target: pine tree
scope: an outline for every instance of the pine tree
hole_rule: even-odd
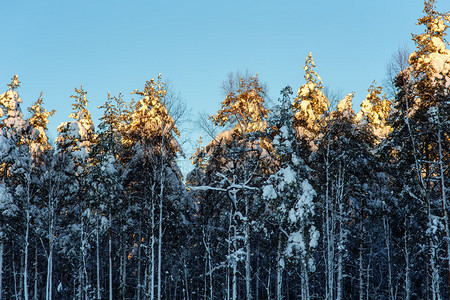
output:
[[[120,125],[120,106],[122,103],[121,94],[117,97],[111,97],[108,93],[108,99],[104,105],[99,107],[104,109],[104,113],[98,126],[99,130],[97,143],[93,148],[90,156],[94,164],[88,175],[87,179],[89,188],[89,206],[93,211],[90,220],[94,225],[96,266],[96,294],[97,299],[101,299],[101,291],[107,289],[101,287],[102,280],[100,276],[101,262],[100,257],[104,253],[101,241],[104,240],[104,236],[108,235],[108,296],[111,300],[114,296],[113,277],[113,259],[115,255],[113,251],[113,230],[116,230],[113,225],[119,224],[119,232],[122,230],[120,222],[123,213],[126,209],[123,205],[123,188],[122,184],[123,166],[120,161],[123,148],[121,140],[122,137],[119,131]],[[121,253],[117,252],[120,258]]]
[[[2,128],[3,137],[9,140],[9,150],[1,164],[4,168],[4,183],[13,191],[12,195],[14,200],[15,205],[19,208],[17,232],[19,232],[17,239],[13,242],[18,244],[23,255],[18,255],[21,261],[20,282],[24,289],[19,293],[23,294],[25,299],[29,298],[28,276],[30,256],[30,243],[32,231],[32,212],[34,209],[37,196],[38,186],[37,166],[32,161],[29,144],[31,128],[28,123],[23,117],[20,106],[22,101],[16,89],[18,88],[20,83],[16,74],[9,85],[9,90],[0,96],[0,116],[3,117],[0,121],[0,128]],[[16,276],[16,270],[13,275]]]
[[[330,106],[329,101],[324,94],[322,82],[320,76],[313,70],[316,66],[311,53],[307,55],[304,67],[303,68],[305,72],[305,77],[306,83],[300,87],[292,105],[295,113],[296,125],[300,134],[312,139],[319,130],[320,132],[321,124]]]
[[[444,157],[448,142],[443,130],[443,117],[448,109],[445,105],[448,93],[450,51],[446,49],[444,39],[450,18],[449,14],[442,14],[436,11],[434,5],[435,1],[425,1],[424,15],[416,24],[425,26],[424,34],[412,35],[418,49],[410,55],[409,62],[411,66],[397,76],[396,83],[399,91],[394,103],[394,112],[390,120],[393,131],[384,149],[389,153],[395,171],[404,178],[401,186],[395,186],[398,190],[400,205],[407,208],[405,218],[405,251],[407,256],[406,274],[404,286],[406,298],[410,298],[413,292],[439,299],[444,294],[448,295],[448,283],[450,279],[450,269],[447,263],[447,285],[442,286],[442,259],[448,263],[449,243],[445,242],[444,248],[440,240],[448,240],[450,233],[448,226],[448,213],[445,189],[445,177],[446,163]],[[412,290],[414,279],[412,275],[414,271],[424,276],[429,276],[430,282],[423,291]],[[427,242],[418,245],[414,238],[413,232],[419,232]],[[420,259],[428,263],[427,273],[422,268],[414,263]],[[417,246],[427,250],[418,252]],[[447,253],[440,257],[441,252]]]
[[[30,138],[30,149],[34,157],[38,156],[44,152],[49,151],[53,149],[48,140],[47,133],[46,133],[48,129],[49,117],[54,115],[55,110],[48,111],[43,107],[43,103],[42,92],[38,99],[28,110],[31,115],[28,119],[28,123],[33,129]]]
[[[376,87],[374,81],[368,90],[368,94],[365,99],[361,104],[361,108],[360,112],[356,116],[356,120],[362,124],[366,124],[372,127],[373,132],[377,137],[378,141],[381,141],[381,139],[386,138],[392,129],[387,123],[391,109],[391,100],[386,99],[385,95],[380,97],[382,91],[380,86]]]
[[[16,217],[19,212],[19,208],[17,206],[14,202],[9,189],[3,182],[0,182],[0,298],[2,298],[4,294],[3,281],[5,248],[5,245],[8,245],[8,242],[13,236],[12,220]],[[4,141],[0,135],[0,146],[3,151],[5,141]],[[0,160],[2,157],[3,152],[0,152]],[[5,290],[9,290],[8,285]]]
[[[27,123],[23,116],[22,112],[20,108],[20,103],[22,103],[22,99],[18,95],[17,88],[21,85],[17,75],[14,75],[10,84],[8,84],[9,90],[4,93],[0,95],[0,127],[3,131],[3,134],[8,138],[13,140],[16,145],[23,143],[22,134],[24,134],[28,128]]]
[[[353,262],[359,259],[362,263],[362,257],[356,259],[352,254],[350,244],[362,245],[361,241],[367,238],[365,234],[367,227],[362,221],[367,218],[368,204],[367,194],[368,190],[368,185],[371,181],[371,167],[373,160],[370,150],[374,142],[374,137],[367,127],[359,127],[355,121],[355,116],[352,105],[353,94],[349,94],[340,101],[336,110],[331,112],[330,117],[323,128],[321,137],[316,140],[318,150],[312,154],[312,163],[315,167],[315,186],[322,187],[318,195],[322,202],[321,208],[323,229],[323,248],[325,260],[326,282],[326,299],[344,299],[353,293],[347,289],[347,278],[355,276]],[[364,293],[362,282],[361,266],[359,269],[360,293]],[[363,254],[362,247],[355,252]],[[357,238],[352,244],[351,240],[353,237]],[[354,224],[358,224],[359,228]]]
[[[210,117],[216,126],[231,127],[231,129],[220,133],[198,156],[199,168],[204,168],[205,179],[201,181],[201,189],[214,192],[205,194],[199,202],[200,210],[199,214],[206,214],[202,217],[215,219],[218,217],[227,224],[226,235],[227,244],[220,243],[223,250],[222,257],[210,257],[208,264],[210,269],[216,269],[211,266],[211,260],[216,260],[216,265],[225,266],[227,271],[222,281],[227,297],[235,300],[238,296],[238,272],[243,261],[245,273],[245,294],[248,300],[253,297],[252,284],[252,263],[251,256],[253,252],[251,244],[252,236],[251,223],[254,230],[259,222],[257,216],[262,206],[261,200],[253,191],[258,190],[264,170],[267,142],[263,136],[263,132],[267,125],[266,119],[268,112],[264,105],[265,92],[257,76],[248,76],[231,82],[226,97],[217,113]],[[226,202],[217,192],[224,192],[227,196]],[[205,249],[211,249],[211,243],[204,241]],[[208,228],[218,225],[203,224]],[[213,234],[210,230],[206,231],[209,236]],[[205,215],[210,212],[216,216]],[[215,214],[222,214],[221,218]]]
[[[147,81],[143,91],[134,90],[133,94],[139,95],[140,99],[132,103],[128,115],[123,118],[124,122],[129,122],[129,128],[124,128],[122,140],[129,158],[126,162],[124,187],[126,196],[127,206],[132,208],[130,216],[134,213],[140,213],[134,217],[134,238],[133,242],[136,246],[136,255],[133,261],[137,269],[135,281],[137,298],[147,295],[150,299],[161,299],[163,290],[163,280],[166,275],[162,270],[170,266],[164,264],[164,260],[179,263],[179,260],[169,260],[168,251],[163,253],[163,247],[171,247],[171,240],[162,236],[165,228],[176,228],[181,231],[186,226],[184,222],[172,227],[172,218],[176,216],[189,219],[186,207],[186,196],[181,184],[181,173],[176,165],[175,160],[179,154],[183,154],[176,138],[179,134],[175,121],[170,115],[165,104],[166,92],[160,74],[157,80],[152,79]],[[172,249],[177,251],[182,249]]]
[[[268,200],[273,211],[275,220],[278,225],[277,276],[277,299],[283,299],[282,286],[282,275],[285,265],[289,262],[294,265],[299,265],[301,272],[301,291],[302,299],[310,299],[310,272],[315,271],[315,266],[312,251],[317,245],[320,234],[314,225],[313,219],[316,204],[314,202],[316,192],[309,182],[309,169],[301,158],[297,156],[295,149],[296,139],[296,134],[293,124],[294,120],[289,96],[292,92],[289,86],[282,90],[283,97],[282,103],[274,112],[270,123],[269,133],[273,132],[275,135],[273,139],[274,149],[278,171],[271,175],[264,186],[262,198]]]
[[[72,261],[77,267],[77,298],[88,297],[92,291],[92,287],[89,281],[88,270],[90,268],[88,259],[92,254],[90,250],[92,241],[90,237],[92,234],[93,227],[89,220],[92,213],[88,203],[87,190],[88,185],[87,176],[92,166],[92,162],[89,155],[96,142],[97,138],[89,110],[87,109],[88,103],[86,93],[81,86],[79,89],[75,88],[75,94],[70,97],[75,100],[72,105],[73,111],[69,116],[73,121],[65,122],[59,125],[57,129],[59,134],[56,140],[56,144],[60,153],[69,157],[74,163],[76,167],[74,180],[76,180],[79,189],[69,210],[71,214],[68,219],[71,223],[67,232],[68,236],[72,236],[73,241],[77,240],[80,242],[71,244],[76,254],[72,256]]]
[[[65,122],[60,124],[57,129],[59,134],[56,140],[56,143],[60,151],[70,154],[75,160],[78,166],[84,165],[87,161],[89,153],[96,141],[96,138],[94,125],[91,119],[91,115],[87,107],[88,105],[88,101],[86,97],[87,92],[85,92],[81,86],[79,89],[75,88],[75,94],[70,97],[75,100],[72,105],[73,111],[69,116],[71,118],[75,121]],[[80,168],[81,173],[83,168]]]

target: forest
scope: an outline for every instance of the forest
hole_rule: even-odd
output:
[[[48,121],[55,111],[45,109],[43,95],[28,109],[29,117],[25,118],[21,108],[19,76],[14,75],[5,92],[0,95],[0,299],[268,299],[450,299],[450,229],[449,225],[450,163],[450,51],[445,40],[450,14],[436,11],[434,0],[425,0],[424,15],[417,21],[423,33],[411,35],[416,47],[394,71],[388,94],[374,82],[356,114],[352,104],[353,94],[348,94],[333,107],[318,73],[312,54],[307,55],[303,68],[305,82],[299,85],[297,93],[288,85],[280,93],[279,101],[269,108],[265,86],[256,75],[231,76],[225,83],[227,94],[216,114],[209,117],[209,122],[221,133],[203,146],[201,137],[192,159],[193,169],[184,177],[176,160],[184,154],[179,142],[180,126],[161,75],[146,82],[143,90],[134,90],[135,100],[124,102],[122,94],[108,97],[102,107],[103,115],[95,127],[88,106],[87,92],[81,87],[73,91],[71,121],[60,123],[54,143],[47,138]]]

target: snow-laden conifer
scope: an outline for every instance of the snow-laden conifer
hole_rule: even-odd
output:
[[[329,101],[323,91],[323,87],[321,78],[315,71],[316,66],[311,53],[309,53],[306,59],[303,69],[305,72],[305,77],[306,83],[301,86],[298,90],[297,95],[292,105],[295,113],[296,125],[300,134],[305,135],[310,138],[320,130],[321,124],[330,106]]]
[[[357,122],[362,124],[371,126],[372,129],[379,142],[390,133],[392,129],[387,123],[391,109],[391,100],[386,99],[385,95],[381,95],[382,90],[380,86],[376,86],[374,81],[370,87],[369,87],[367,96],[361,104],[361,108],[356,117]]]
[[[302,299],[310,299],[310,284],[309,279],[310,273],[315,271],[316,267],[312,253],[318,244],[320,235],[318,230],[314,224],[313,218],[315,214],[316,206],[315,200],[316,192],[309,181],[309,168],[305,163],[303,159],[297,156],[296,133],[293,123],[294,117],[289,96],[292,92],[290,87],[286,87],[282,92],[283,96],[281,105],[274,110],[270,124],[269,134],[274,134],[273,140],[274,154],[277,166],[277,171],[269,177],[262,187],[262,198],[267,201],[278,226],[277,283],[277,299],[283,299],[282,284],[282,274],[286,264],[300,267]]]

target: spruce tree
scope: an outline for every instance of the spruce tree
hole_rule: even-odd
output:
[[[300,279],[301,283],[300,287],[302,299],[310,299],[311,295],[310,288],[310,273],[315,271],[315,264],[312,252],[317,246],[320,234],[314,224],[313,218],[316,206],[315,199],[316,193],[309,181],[310,177],[309,168],[301,158],[296,155],[296,133],[293,123],[294,121],[289,94],[293,94],[289,86],[282,90],[283,97],[281,105],[275,109],[269,122],[269,134],[274,134],[273,140],[274,154],[277,167],[277,171],[268,178],[262,189],[262,198],[268,201],[270,206],[273,210],[273,217],[276,221],[278,227],[277,264],[277,299],[283,299],[282,282],[283,270],[286,264],[292,265],[294,267],[299,266],[301,275]]]

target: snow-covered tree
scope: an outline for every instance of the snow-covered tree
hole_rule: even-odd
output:
[[[29,142],[30,146],[30,150],[32,153],[33,157],[36,157],[47,151],[51,151],[53,148],[50,144],[47,135],[48,125],[49,121],[49,117],[54,115],[55,110],[48,111],[43,107],[43,103],[42,92],[38,99],[28,110],[31,115],[28,119],[28,122],[32,129]]]
[[[262,198],[268,201],[278,225],[277,270],[277,299],[283,299],[282,284],[282,275],[285,264],[289,263],[300,266],[301,290],[302,299],[310,299],[309,276],[315,269],[315,263],[311,252],[317,247],[320,235],[313,221],[316,205],[314,201],[316,193],[309,181],[309,168],[301,158],[296,155],[296,132],[293,124],[294,120],[289,96],[292,92],[290,87],[286,87],[282,92],[283,96],[281,105],[277,107],[274,111],[271,119],[269,133],[273,132],[275,136],[273,137],[274,153],[277,164],[277,171],[269,177],[262,189]]]
[[[202,234],[207,238],[214,234],[210,229],[214,228],[220,231],[226,222],[226,231],[221,236],[226,239],[226,243],[219,243],[215,246],[208,240],[202,241],[206,252],[216,247],[222,248],[216,257],[209,257],[207,262],[212,272],[222,268],[227,271],[222,278],[221,284],[225,293],[221,296],[233,299],[240,297],[238,285],[239,269],[243,268],[245,272],[245,297],[250,300],[253,296],[252,254],[253,250],[251,244],[253,231],[257,231],[262,203],[260,198],[255,192],[261,184],[261,179],[264,175],[265,161],[268,157],[268,153],[266,149],[268,145],[263,133],[267,125],[267,117],[268,111],[265,107],[265,92],[257,76],[247,76],[228,82],[226,89],[227,94],[218,113],[210,117],[216,126],[220,126],[231,129],[223,131],[201,151],[197,152],[197,175],[205,176],[196,180],[196,184],[201,185],[196,190],[204,190],[198,202],[200,217],[209,220],[203,224],[205,229]]]
[[[3,284],[4,261],[5,251],[5,245],[8,240],[12,238],[13,232],[13,218],[16,217],[19,212],[19,208],[17,206],[14,202],[10,192],[6,185],[2,182],[0,182],[0,298],[2,298],[4,293]],[[2,136],[0,136],[0,149],[4,150],[3,149],[5,141],[2,141]]]
[[[387,122],[391,108],[391,100],[386,99],[384,95],[380,97],[382,91],[380,86],[376,87],[374,81],[368,90],[368,94],[365,99],[362,103],[360,112],[356,116],[356,120],[362,124],[366,124],[372,127],[373,132],[377,137],[379,142],[382,138],[386,138],[392,129],[387,123]]]
[[[216,126],[223,126],[227,124],[233,125],[233,130],[237,131],[243,134],[251,132],[255,132],[264,130],[266,126],[266,120],[268,111],[265,107],[265,92],[258,79],[258,75],[247,78],[241,78],[235,91],[233,88],[226,96],[225,100],[221,103],[221,108],[216,115],[210,117]]]
[[[323,87],[321,77],[316,73],[314,69],[316,67],[311,53],[307,55],[304,67],[303,68],[305,72],[305,76],[306,83],[302,85],[299,89],[292,105],[294,110],[297,129],[300,134],[304,135],[310,139],[320,130],[324,118],[330,106],[329,100],[328,100],[323,91]]]
[[[18,79],[18,75],[14,75],[10,84],[8,84],[9,88],[6,92],[0,95],[0,128],[3,130],[3,134],[8,138],[13,140],[17,144],[23,143],[22,135],[25,133],[28,128],[27,123],[23,116],[20,105],[23,102],[18,93],[17,90],[19,86],[20,82]]]
[[[166,92],[160,74],[157,79],[147,81],[143,91],[134,90],[133,94],[139,95],[140,99],[132,103],[127,115],[122,119],[129,124],[128,128],[123,127],[122,136],[122,142],[129,157],[126,163],[124,177],[124,189],[126,196],[127,206],[131,209],[129,216],[133,216],[134,237],[132,242],[137,246],[131,262],[137,269],[135,280],[136,294],[138,298],[145,296],[151,299],[161,299],[164,285],[163,280],[166,276],[163,270],[170,266],[164,262],[179,263],[181,260],[170,260],[169,251],[162,252],[164,247],[168,249],[173,246],[171,238],[163,235],[164,229],[171,228],[182,231],[186,228],[186,222],[179,222],[175,225],[172,221],[175,216],[188,221],[189,216],[186,193],[181,183],[181,173],[176,165],[175,161],[178,155],[183,154],[176,138],[179,134],[175,121],[168,112],[165,101]],[[176,253],[183,250],[180,248],[171,248]]]
[[[75,101],[72,105],[73,112],[68,116],[74,120],[61,123],[57,129],[59,134],[55,141],[59,152],[63,155],[68,156],[76,165],[74,181],[76,179],[79,189],[69,210],[71,212],[70,219],[70,230],[66,233],[72,236],[73,241],[78,240],[79,244],[73,243],[71,245],[77,254],[72,257],[73,262],[78,268],[77,281],[77,298],[87,297],[92,292],[92,288],[88,274],[89,265],[88,258],[91,254],[91,242],[90,238],[93,228],[89,221],[89,217],[92,212],[89,206],[87,194],[87,189],[88,185],[87,176],[89,170],[92,166],[92,162],[89,155],[96,143],[97,137],[88,107],[87,93],[81,88],[75,88],[75,94],[70,97]]]
[[[419,19],[417,24],[426,26],[424,32],[413,36],[417,49],[409,56],[410,67],[397,76],[396,83],[399,91],[395,100],[390,125],[393,129],[384,148],[393,162],[392,169],[403,177],[402,184],[397,186],[400,204],[408,209],[405,218],[405,255],[408,254],[408,259],[404,285],[405,297],[409,298],[415,293],[422,295],[429,294],[434,298],[440,298],[449,293],[448,288],[442,289],[443,278],[441,261],[449,262],[448,253],[450,249],[448,241],[450,234],[448,223],[448,215],[446,189],[446,172],[448,168],[447,154],[449,141],[446,129],[448,105],[448,88],[450,84],[450,51],[446,48],[444,39],[450,18],[449,13],[443,14],[435,11],[435,0],[425,1],[424,16]],[[424,290],[413,290],[412,278],[413,270],[429,277],[429,283]],[[419,258],[428,262],[427,272],[423,273],[415,263]],[[419,232],[426,236],[426,242],[414,240],[413,232]],[[448,273],[450,269],[448,262],[446,267]],[[427,250],[419,252],[418,247]],[[446,254],[441,256],[442,248]],[[415,214],[414,220],[410,217]]]
[[[375,139],[367,127],[359,126],[355,121],[355,116],[352,105],[353,94],[349,94],[340,101],[335,111],[332,111],[322,131],[321,137],[316,140],[318,150],[311,155],[316,174],[314,184],[321,188],[318,195],[322,203],[321,210],[322,214],[323,246],[325,260],[326,284],[325,299],[343,299],[351,292],[345,290],[345,282],[350,276],[350,270],[346,268],[346,261],[352,261],[353,257],[350,252],[350,240],[354,237],[363,238],[358,232],[356,227],[358,216],[367,217],[367,202],[366,195],[371,173],[371,166],[373,159],[370,151]]]
[[[82,87],[78,88],[75,88],[75,94],[70,97],[75,100],[72,105],[73,111],[69,116],[74,121],[64,122],[59,125],[57,129],[59,134],[55,142],[56,142],[59,151],[70,154],[75,160],[78,166],[84,165],[87,161],[89,153],[96,142],[96,138],[94,125],[91,119],[91,115],[87,107],[88,105],[88,101],[86,97],[87,92],[85,92]],[[83,168],[80,168],[81,173]]]

